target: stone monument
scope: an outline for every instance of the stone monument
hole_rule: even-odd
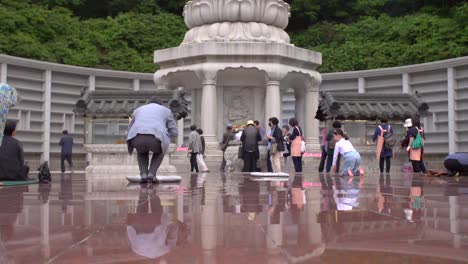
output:
[[[281,120],[281,92],[290,89],[294,89],[296,100],[295,109],[296,115],[304,130],[308,150],[316,152],[320,150],[319,144],[318,121],[314,119],[319,100],[318,94],[321,76],[316,70],[322,59],[320,53],[296,47],[290,43],[290,39],[285,30],[289,22],[290,6],[282,0],[193,0],[187,2],[183,14],[188,30],[182,43],[178,47],[154,51],[154,62],[160,67],[154,76],[157,88],[161,90],[183,88],[191,97],[192,122],[204,129],[208,152],[216,152],[218,145],[226,124],[244,123],[250,119],[258,119],[266,126],[268,118],[275,116]]]

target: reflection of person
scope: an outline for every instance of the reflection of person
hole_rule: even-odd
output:
[[[3,245],[2,241],[7,241],[12,239],[14,235],[15,228],[15,224],[17,220],[19,214],[22,213],[24,200],[23,193],[28,192],[28,186],[16,186],[0,189],[0,201],[8,201],[8,203],[3,203],[0,207],[0,263],[14,263],[14,259],[13,256],[8,255],[8,251]]]
[[[29,167],[25,165],[23,148],[20,142],[14,137],[16,133],[16,122],[14,121],[8,120],[5,125],[3,143],[0,148],[0,180],[8,180],[12,181],[19,180],[24,180],[28,178]]]
[[[352,208],[357,208],[359,205],[359,193],[360,179],[354,178],[350,181],[345,178],[338,178],[336,181],[336,186],[334,186],[334,197],[338,212],[339,211],[349,211],[354,209]]]
[[[67,212],[67,207],[70,203],[70,202],[73,198],[72,183],[71,178],[66,177],[62,177],[60,181],[60,186],[59,199],[61,202],[62,206],[62,212],[65,213]]]
[[[7,117],[9,110],[17,104],[18,96],[16,90],[11,86],[7,84],[1,83],[0,86],[0,146],[2,145],[2,141],[3,135],[1,133],[4,129],[4,126],[7,119]]]
[[[259,152],[258,142],[262,140],[259,131],[255,126],[253,121],[249,120],[247,123],[247,127],[244,130],[241,137],[242,146],[244,154],[243,155],[244,165],[243,172],[252,172],[256,171]]]
[[[137,210],[136,214],[129,214],[127,220],[127,235],[131,245],[132,251],[141,256],[148,258],[155,259],[164,256],[177,246],[185,242],[187,235],[184,225],[177,221],[172,223],[168,215],[163,213],[160,197],[154,193],[152,188],[143,187],[140,191]]]
[[[151,98],[149,104],[139,107],[133,112],[132,121],[129,126],[127,141],[129,148],[129,154],[133,153],[133,148],[137,149],[138,157],[138,163],[143,184],[149,181],[158,182],[156,178],[156,173],[163,160],[165,153],[170,145],[170,138],[176,138],[178,131],[177,126],[172,113],[169,109],[159,104],[156,98]],[[148,169],[149,161],[149,154],[150,150],[153,154],[150,166]]]
[[[62,173],[65,173],[65,159],[68,163],[71,171],[73,166],[72,159],[73,138],[68,132],[69,131],[65,130],[62,132],[63,136],[60,140],[59,144],[61,147],[61,169]]]

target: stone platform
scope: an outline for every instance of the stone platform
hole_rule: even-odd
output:
[[[62,176],[54,175],[52,184],[9,187],[0,187],[0,198],[5,202],[0,205],[1,230],[0,251],[0,263],[156,263],[237,263],[241,257],[246,263],[441,263],[465,263],[468,259],[468,178],[431,178],[410,174],[395,174],[384,176],[369,174],[361,178],[337,177],[309,172],[288,177],[282,182],[259,181],[242,174],[179,174],[184,178],[180,183],[148,186],[128,185],[124,178],[107,180],[105,176],[91,181],[79,174]]]

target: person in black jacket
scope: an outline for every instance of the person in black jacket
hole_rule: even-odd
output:
[[[61,139],[60,140],[59,144],[61,147],[61,172],[65,174],[65,159],[68,163],[71,171],[73,166],[72,158],[73,138],[70,134],[69,136],[68,130],[64,130],[62,133],[63,135]]]
[[[255,126],[254,122],[250,119],[247,123],[247,127],[244,130],[241,137],[242,146],[244,154],[243,153],[244,159],[244,165],[243,172],[252,172],[256,171],[257,167],[257,158],[258,144],[262,139],[260,135],[259,131]]]
[[[273,172],[277,173],[281,172],[281,161],[282,153],[284,150],[283,138],[282,131],[278,126],[279,122],[278,118],[274,117],[273,117],[269,119],[269,123],[272,129],[270,135],[266,135],[267,140],[268,139],[270,147],[270,155],[272,163],[273,168]],[[276,142],[276,150],[274,149],[275,145]]]
[[[29,172],[29,167],[25,165],[23,148],[20,142],[16,139],[14,137],[16,133],[16,128],[17,124],[15,121],[7,120],[5,125],[3,141],[0,150],[0,180],[14,181],[17,180],[26,180]]]

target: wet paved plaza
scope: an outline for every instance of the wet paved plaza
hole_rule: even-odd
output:
[[[296,175],[284,180],[267,181],[239,174],[195,174],[182,174],[184,180],[178,184],[163,184],[150,186],[130,185],[124,180],[99,180],[87,181],[83,175],[54,175],[52,184],[9,187],[1,187],[0,224],[0,263],[463,263],[468,261],[468,178],[434,178],[405,174],[387,176],[367,175],[361,179],[314,174]]]

